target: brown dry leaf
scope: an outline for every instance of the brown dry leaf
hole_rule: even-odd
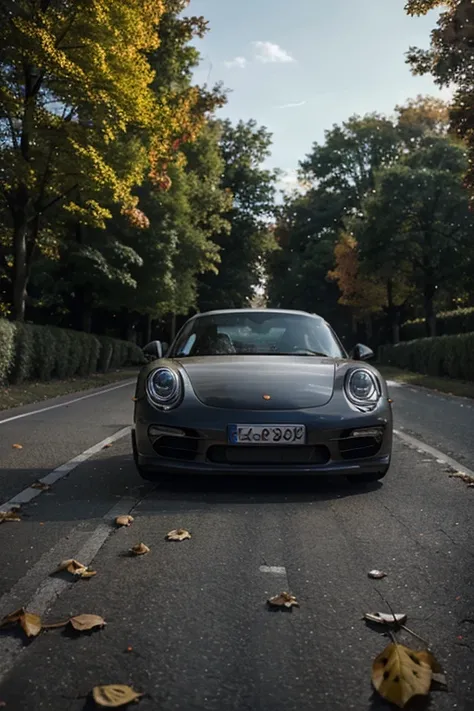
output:
[[[134,701],[138,701],[144,694],[135,692],[130,686],[118,684],[112,684],[114,685],[97,686],[92,689],[92,696],[94,701],[98,706],[110,708],[116,708],[130,703]]]
[[[141,542],[141,543],[137,544],[130,549],[131,553],[138,556],[146,554],[150,552],[150,548],[145,544]]]
[[[469,485],[474,484],[474,478],[466,473],[460,471],[456,471],[448,476],[451,478],[459,478],[467,484]]]
[[[266,601],[272,606],[291,608],[293,606],[299,607],[299,604],[294,596],[287,592],[283,592],[279,595],[275,596]]]
[[[38,635],[41,631],[42,627],[41,618],[37,615],[33,613],[27,612],[23,607],[4,617],[0,622],[0,628],[19,623],[27,637],[33,637]]]
[[[82,614],[70,618],[69,622],[74,629],[78,631],[86,631],[94,629],[96,627],[104,627],[106,624],[105,620],[100,616],[91,614]]]
[[[0,511],[0,523],[7,522],[21,522],[21,519],[17,511],[13,510],[8,510],[10,511]]]
[[[447,682],[446,677],[444,671],[439,663],[432,653],[428,650],[417,651],[417,655],[419,659],[429,665],[432,671],[432,681],[433,681],[442,686],[447,687]]]
[[[122,516],[118,516],[115,520],[115,524],[118,526],[130,526],[134,519],[131,515],[120,515]]]
[[[58,573],[64,571],[68,572],[75,576],[83,578],[88,578],[96,575],[96,571],[90,570],[89,571],[88,567],[74,559],[69,559],[62,561],[54,573]]]
[[[177,541],[181,541],[187,539],[191,539],[191,534],[186,530],[182,528],[170,531],[166,536],[167,540]]]
[[[418,653],[400,644],[390,643],[385,649],[374,661],[372,667],[372,682],[374,687],[383,698],[401,708],[405,706],[412,697],[419,695],[428,695],[432,679],[432,671],[430,665],[421,659]]]
[[[12,448],[17,449],[19,450],[23,448],[23,445],[15,443],[15,444],[12,445]]]
[[[374,579],[381,579],[387,576],[388,575],[384,572],[379,570],[372,570],[368,572],[368,577]]]
[[[396,626],[404,624],[407,620],[407,615],[402,613],[384,613],[377,612],[373,613],[364,613],[364,619],[371,622],[383,624],[388,625],[394,625]]]
[[[38,489],[42,491],[47,491],[51,489],[51,485],[49,485],[45,483],[38,480],[29,486],[34,489]]]
[[[104,443],[103,449],[112,447],[112,443],[106,443],[105,445]]]

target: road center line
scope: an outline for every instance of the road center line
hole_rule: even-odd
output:
[[[398,430],[394,429],[394,434],[400,439],[410,445],[419,449],[433,457],[441,463],[445,463],[454,469],[465,473],[474,478],[474,471],[466,467],[465,465],[458,462],[449,456],[437,449],[412,436]]]
[[[89,566],[96,555],[107,539],[115,529],[112,524],[117,515],[128,513],[134,509],[141,499],[142,495],[138,498],[123,497],[106,513],[99,524],[83,543],[79,550],[75,551],[73,542],[71,540],[70,556]],[[43,616],[59,596],[74,583],[61,578],[47,577],[38,587],[29,601],[23,601],[23,605],[29,611]],[[20,654],[27,648],[21,638],[15,637],[0,638],[0,684],[12,668]],[[0,599],[0,607],[3,608],[8,598],[14,597],[17,593],[16,588],[21,587],[23,579],[16,583],[12,590]],[[56,563],[60,563],[59,559]]]
[[[0,425],[20,419],[63,407],[77,402],[104,394],[130,385],[136,382],[133,380],[127,380],[127,381],[118,385],[93,393],[75,398],[71,400],[35,410],[0,420]]]
[[[276,575],[286,576],[286,568],[282,566],[271,566],[263,565],[258,569],[263,573],[268,573]]]
[[[131,428],[129,426],[119,430],[118,432],[104,439],[62,465],[59,466],[39,480],[43,483],[51,485],[63,478],[78,466],[100,451],[106,446],[129,434]],[[43,491],[31,487],[27,487],[22,491],[11,499],[0,505],[1,510],[9,510],[14,507],[24,505],[40,495]]]

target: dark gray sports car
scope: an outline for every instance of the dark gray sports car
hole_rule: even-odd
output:
[[[132,440],[134,459],[139,472],[147,480],[163,474],[198,473],[236,474],[336,474],[362,481],[380,480],[389,469],[392,444],[392,412],[386,384],[376,369],[362,362],[374,355],[371,350],[359,343],[349,357],[331,327],[320,317],[303,312],[265,309],[244,309],[207,312],[193,317],[182,328],[169,348],[157,340],[147,345],[143,352],[152,360],[138,374]]]

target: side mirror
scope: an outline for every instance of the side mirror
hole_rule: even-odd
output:
[[[368,347],[360,343],[355,345],[350,355],[353,360],[362,360],[360,361],[368,360],[374,357],[374,352]]]
[[[156,340],[147,344],[143,349],[144,354],[152,359],[161,359],[163,356],[163,345],[160,341]]]

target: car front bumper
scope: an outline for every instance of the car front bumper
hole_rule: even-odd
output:
[[[374,411],[364,413],[347,408],[347,412],[341,417],[340,405],[296,411],[248,412],[231,411],[203,406],[159,412],[143,398],[136,405],[133,436],[136,461],[140,468],[148,473],[167,474],[294,475],[330,475],[383,474],[389,469],[392,446],[392,415],[390,403],[383,399]],[[306,426],[307,437],[305,445],[233,445],[228,442],[227,426],[232,423],[247,424],[302,424]],[[354,430],[369,430],[378,427],[381,433],[380,439],[351,436]],[[150,434],[150,427],[163,427],[163,433],[158,436]]]

